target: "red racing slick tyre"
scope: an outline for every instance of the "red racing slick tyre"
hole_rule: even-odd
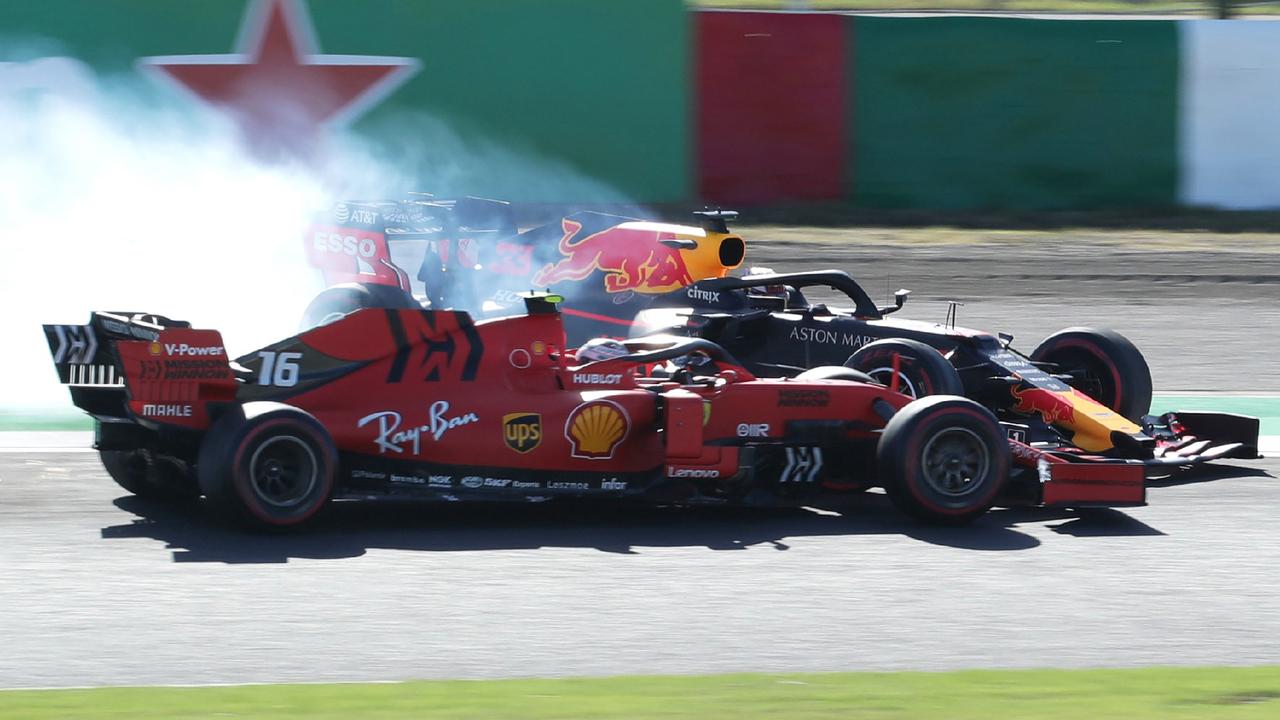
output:
[[[1045,339],[1029,356],[1034,362],[1048,362],[1056,365],[1050,372],[1068,374],[1073,377],[1068,384],[1132,421],[1137,422],[1150,411],[1153,388],[1150,370],[1141,352],[1127,338],[1112,330],[1081,327],[1072,327],[1060,331]]]
[[[877,462],[881,481],[894,505],[902,511],[919,519],[938,524],[961,524],[969,522],[988,511],[1008,480],[1011,460],[1007,440],[992,413],[972,400],[951,396],[935,396],[914,401],[898,412],[886,426],[877,446]]]
[[[852,368],[840,366],[819,366],[804,371],[796,376],[795,380],[839,380],[854,381],[871,384],[876,382],[873,378],[861,371]]]
[[[964,395],[963,384],[956,369],[938,350],[920,341],[903,338],[876,340],[860,348],[847,359],[844,366],[866,373],[876,381],[889,387],[894,387],[894,376],[897,369],[897,390],[909,396],[917,398],[933,395]]]
[[[300,409],[274,402],[252,402],[218,419],[205,437],[200,449],[197,467],[199,483],[212,509],[228,518],[257,529],[278,530],[300,525],[324,507],[332,494],[338,462],[336,449],[328,432],[313,416]]]
[[[397,287],[370,284],[344,283],[328,288],[317,295],[305,310],[300,326],[302,331],[329,324],[357,310],[364,308],[415,308],[420,307],[411,295]]]

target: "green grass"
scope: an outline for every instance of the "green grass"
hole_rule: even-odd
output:
[[[749,9],[787,9],[842,10],[876,12],[894,11],[1001,12],[1136,14],[1180,14],[1206,16],[1216,16],[1219,4],[1213,0],[935,0],[768,0],[692,0],[691,4],[698,7]],[[1232,0],[1231,16],[1280,12],[1280,3],[1239,0]]]
[[[690,677],[624,677],[593,679],[420,682],[388,684],[296,685],[181,688],[0,691],[0,719],[137,720],[223,718],[282,720],[286,718],[386,720],[537,718],[605,720],[615,718],[726,720],[814,720],[858,718],[881,720],[985,720],[989,718],[1125,720],[1174,720],[1182,718],[1280,718],[1280,667],[1100,670],[970,671],[950,673],[864,673],[785,675],[729,675]]]
[[[47,410],[40,411],[26,410],[0,409],[0,432],[15,431],[93,431],[93,419],[78,409],[61,411]]]

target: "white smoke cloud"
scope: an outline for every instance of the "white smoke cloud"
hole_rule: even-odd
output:
[[[376,147],[351,135],[333,135],[321,164],[263,162],[244,149],[236,128],[211,111],[174,100],[173,94],[141,77],[104,80],[79,61],[62,56],[0,65],[0,301],[9,315],[3,351],[4,389],[0,391],[0,409],[70,408],[67,392],[57,384],[40,323],[84,323],[91,310],[147,311],[193,322],[193,326],[220,329],[232,357],[294,333],[306,304],[322,287],[319,274],[305,262],[304,231],[316,212],[336,199],[401,197],[406,190],[495,195],[509,191],[518,183],[534,183],[546,197],[573,198],[583,202],[621,202],[623,196],[562,166],[489,144],[464,141],[448,127],[426,116],[396,119],[398,142]]]

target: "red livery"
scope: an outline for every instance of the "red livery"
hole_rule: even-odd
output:
[[[56,364],[76,403],[98,420],[97,448],[110,475],[132,493],[162,497],[203,495],[219,513],[254,526],[276,529],[301,524],[335,498],[411,497],[449,501],[503,500],[527,502],[575,497],[670,503],[796,504],[880,485],[900,509],[928,521],[955,523],[974,519],[995,504],[1130,505],[1145,501],[1142,466],[1061,457],[1011,440],[990,412],[972,400],[948,395],[913,400],[849,368],[819,367],[788,379],[758,379],[717,344],[698,338],[649,338],[618,344],[611,358],[588,363],[567,347],[556,295],[528,293],[525,315],[475,322],[466,312],[397,308],[366,308],[230,361],[218,333],[152,314],[97,312],[86,326],[44,326]]]

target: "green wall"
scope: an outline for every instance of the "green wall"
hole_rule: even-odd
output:
[[[692,193],[688,82],[691,75],[689,19],[682,0],[311,0],[307,3],[322,53],[415,57],[422,63],[419,72],[355,123],[355,129],[412,176],[448,176],[455,184],[448,192],[469,192],[529,201],[633,200],[655,202],[685,201]],[[71,55],[114,77],[141,80],[133,64],[137,58],[153,55],[218,54],[232,52],[246,3],[235,0],[45,0],[0,3],[0,60],[26,60],[48,55]],[[577,178],[566,182],[539,182],[539,175]],[[604,198],[559,196],[594,192],[597,187]]]
[[[848,170],[853,202],[871,207],[980,208],[1037,208],[1172,205],[1175,199],[1178,47],[1175,23],[1159,21],[1081,21],[978,18],[856,18],[849,22],[848,81],[852,82]]]

